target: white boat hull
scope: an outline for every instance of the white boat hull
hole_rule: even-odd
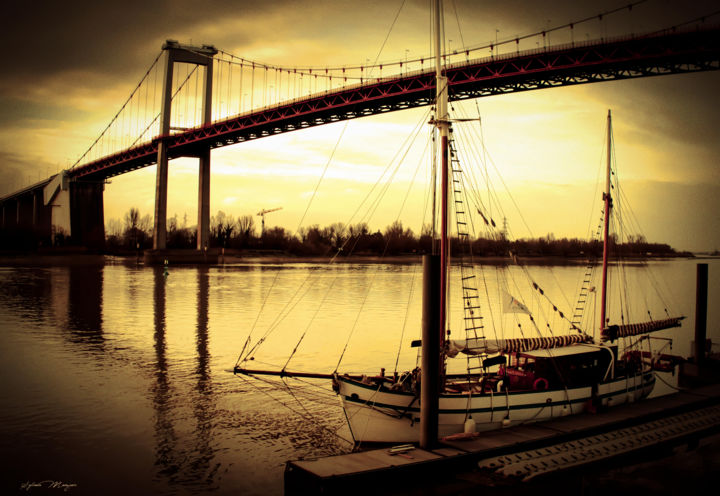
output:
[[[513,425],[547,420],[586,411],[592,397],[591,386],[564,389],[491,393],[471,397],[459,394],[442,394],[439,400],[439,436],[442,437],[463,432],[468,413],[475,422],[477,431],[485,431]],[[392,391],[338,377],[339,393],[348,422],[349,427],[356,442],[384,442],[393,443],[418,442],[420,435],[420,409],[419,400],[413,393]],[[636,376],[601,383],[598,387],[597,400],[604,406],[613,406],[635,401],[646,397],[653,389],[655,382],[654,372],[650,371]]]

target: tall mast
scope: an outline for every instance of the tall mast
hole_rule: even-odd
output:
[[[448,109],[448,91],[447,78],[442,75],[441,37],[443,33],[442,18],[442,0],[435,0],[435,32],[434,42],[435,52],[436,88],[436,118],[435,123],[440,139],[440,146],[441,162],[440,166],[441,184],[440,241],[440,285],[439,294],[440,320],[439,325],[441,349],[443,344],[446,324],[448,256],[448,179],[449,175],[448,164],[448,146],[449,124],[447,109]]]
[[[441,0],[434,0],[434,28],[435,34],[434,43],[436,58],[436,79],[437,93],[435,126],[440,137],[441,155],[441,186],[440,253],[439,257],[433,247],[433,254],[425,256],[423,260],[423,276],[424,282],[423,297],[422,365],[420,400],[420,448],[431,449],[437,445],[439,408],[440,378],[442,371],[442,353],[445,335],[447,280],[447,266],[448,162],[447,79],[442,76],[441,52]]]
[[[606,325],[607,293],[607,277],[608,261],[609,233],[610,211],[612,207],[611,190],[611,165],[612,143],[611,110],[608,110],[607,125],[607,156],[606,179],[605,192],[603,193],[604,209],[603,247],[602,283],[600,316],[601,314],[600,331],[602,332]]]

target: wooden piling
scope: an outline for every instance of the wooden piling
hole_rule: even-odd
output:
[[[696,366],[701,366],[705,360],[706,344],[707,311],[708,289],[708,263],[698,263],[697,268],[696,299],[695,339],[694,348]]]
[[[423,292],[422,344],[421,381],[420,414],[421,422],[420,447],[424,449],[431,449],[437,445],[438,435],[438,428],[440,377],[440,345],[441,335],[439,334],[440,318],[438,302],[439,298],[439,281],[441,266],[439,255],[424,255],[423,260],[424,283]]]

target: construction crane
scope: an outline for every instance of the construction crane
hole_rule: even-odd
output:
[[[261,222],[261,236],[262,238],[264,234],[265,222],[265,214],[277,211],[282,209],[282,207],[276,207],[278,208],[268,209],[264,209],[257,213],[256,215],[261,217],[262,221]]]

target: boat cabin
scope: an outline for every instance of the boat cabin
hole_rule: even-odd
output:
[[[615,359],[614,353],[611,348],[580,344],[561,348],[545,349],[508,353],[508,365],[499,367],[498,376],[504,377],[506,384],[511,390],[526,389],[532,389],[536,390],[583,386],[596,384],[610,376]]]

